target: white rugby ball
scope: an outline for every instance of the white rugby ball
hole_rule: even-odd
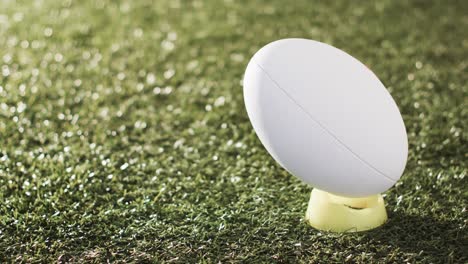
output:
[[[392,187],[401,176],[405,168],[408,152],[407,134],[403,120],[398,108],[392,97],[374,73],[358,60],[341,50],[320,42],[304,39],[283,39],[271,43],[263,47],[253,56],[248,65],[243,80],[244,99],[248,115],[256,133],[269,153],[283,168],[312,186],[334,194],[351,197],[361,197],[381,193]]]

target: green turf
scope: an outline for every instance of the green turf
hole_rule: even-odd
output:
[[[468,1],[290,1],[143,1],[22,1],[0,0],[0,262],[104,262],[108,261],[161,262],[287,262],[326,263],[331,262],[468,263],[468,198],[467,165]],[[255,135],[244,110],[241,81],[248,60],[263,44],[285,37],[311,38],[337,46],[363,61],[380,77],[398,103],[408,130],[410,152],[406,171],[399,183],[385,194],[390,221],[380,229],[364,233],[339,235],[319,232],[306,225],[303,219],[311,188],[287,173],[274,162]]]

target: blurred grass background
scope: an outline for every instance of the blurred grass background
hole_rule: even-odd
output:
[[[331,262],[466,263],[468,259],[467,127],[468,1],[216,1],[70,1],[22,1],[0,0],[0,262],[209,262],[284,262],[327,263]],[[400,108],[408,130],[410,153],[406,171],[399,183],[385,194],[390,219],[386,225],[374,231],[342,235],[319,232],[306,225],[303,218],[311,189],[279,167],[262,147],[249,122],[243,104],[241,81],[248,59],[267,42],[286,37],[310,38],[331,44],[355,56],[371,68],[388,88]]]

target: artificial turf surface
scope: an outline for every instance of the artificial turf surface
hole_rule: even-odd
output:
[[[464,1],[233,1],[22,1],[0,0],[0,262],[248,262],[327,262],[468,263],[468,233],[467,130],[468,2]],[[311,188],[281,169],[264,149],[254,133],[244,109],[241,82],[246,64],[255,51],[270,41],[286,37],[310,38],[331,44],[348,52],[368,65],[385,84],[399,106],[408,131],[410,152],[406,170],[401,180],[385,194],[389,219],[387,225],[373,231],[353,234],[334,234],[316,231],[303,220]]]

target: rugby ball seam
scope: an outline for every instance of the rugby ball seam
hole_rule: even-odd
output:
[[[261,65],[253,58],[252,60],[259,68],[263,72],[267,78],[271,80],[274,85],[279,89],[296,105],[315,123],[328,135],[334,139],[335,143],[343,147],[348,151],[356,158],[372,170],[394,183],[396,182],[396,180],[388,176],[384,173],[362,158],[343,142],[328,129],[316,119],[302,106],[284,89],[279,85]]]

